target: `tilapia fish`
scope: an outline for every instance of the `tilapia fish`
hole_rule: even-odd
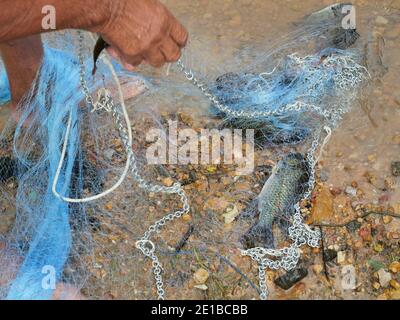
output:
[[[274,244],[273,225],[276,223],[283,232],[287,234],[291,218],[294,212],[294,206],[302,199],[307,187],[309,175],[309,167],[303,155],[298,153],[291,153],[278,162],[269,178],[266,182],[261,192],[255,201],[256,209],[259,214],[258,222],[240,239],[245,248],[261,247],[268,248],[275,248]]]

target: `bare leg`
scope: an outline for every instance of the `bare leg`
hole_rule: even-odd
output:
[[[18,122],[21,110],[17,109],[18,104],[24,96],[30,89],[39,69],[43,56],[43,45],[40,34],[29,37],[4,43],[0,43],[0,52],[4,61],[10,85],[12,101],[9,106],[12,112],[13,118]],[[131,99],[147,90],[139,77],[123,75],[119,78],[125,100]],[[117,96],[116,91],[113,95]]]
[[[40,35],[35,35],[26,38],[15,40],[0,44],[0,52],[4,61],[10,85],[12,101],[10,105],[14,117],[16,120],[20,117],[17,113],[17,106],[23,97],[29,90],[40,66],[43,56],[43,46]]]

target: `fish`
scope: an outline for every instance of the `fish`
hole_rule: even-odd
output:
[[[94,64],[92,72],[93,77],[94,76],[97,70],[97,61],[99,57],[103,50],[111,46],[100,36],[97,41],[94,48],[93,55]]]
[[[256,247],[275,248],[273,229],[275,222],[283,232],[287,234],[291,218],[295,211],[294,207],[303,197],[307,189],[310,172],[309,166],[304,156],[299,153],[290,153],[277,163],[277,165],[273,168],[272,173],[264,185],[262,190],[258,196],[252,203],[253,209],[259,213],[258,221],[245,233],[240,240],[242,244],[246,249]]]

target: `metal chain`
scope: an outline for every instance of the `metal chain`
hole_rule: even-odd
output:
[[[151,225],[144,235],[135,245],[142,253],[152,261],[152,265],[157,291],[158,298],[161,300],[165,299],[165,293],[162,275],[163,268],[156,254],[156,247],[153,241],[150,240],[152,235],[156,233],[160,233],[165,224],[181,217],[190,212],[190,207],[188,199],[185,192],[179,183],[175,183],[172,187],[167,187],[153,184],[143,179],[139,172],[136,159],[132,147],[129,143],[128,129],[122,120],[121,115],[111,96],[108,94],[106,89],[102,89],[105,94],[104,98],[99,95],[99,100],[95,104],[85,80],[85,72],[83,43],[84,37],[81,31],[79,33],[79,51],[78,55],[80,66],[80,83],[87,103],[93,111],[104,109],[110,111],[114,120],[115,124],[128,157],[130,164],[132,178],[137,182],[140,187],[148,192],[170,194],[174,194],[178,195],[182,204],[182,209],[169,214],[165,216]],[[101,104],[101,108],[96,106]]]
[[[165,296],[162,274],[162,266],[155,253],[156,249],[155,244],[150,240],[153,233],[159,233],[166,223],[181,217],[190,211],[189,203],[186,195],[180,184],[176,182],[171,188],[152,184],[144,180],[140,175],[132,148],[129,144],[128,134],[116,107],[111,99],[108,103],[118,130],[131,164],[131,174],[140,187],[149,192],[179,195],[183,205],[182,209],[167,215],[150,226],[141,239],[136,242],[136,247],[147,257],[152,260],[153,271],[156,283],[158,298],[163,300]],[[268,249],[259,247],[241,251],[242,255],[251,257],[259,266],[259,284],[261,292],[260,297],[264,301],[269,295],[266,278],[266,268],[275,270],[282,269],[289,271],[297,266],[300,256],[300,247],[307,244],[311,247],[319,247],[320,233],[311,229],[308,225],[304,224],[299,202],[295,207],[293,224],[289,229],[289,236],[293,242],[291,246],[280,249]],[[345,108],[339,108],[335,111],[322,110],[319,106],[311,105],[300,101],[284,106],[277,110],[254,111],[250,112],[233,110],[219,101],[217,97],[212,94],[208,86],[197,78],[192,70],[187,68],[181,59],[176,64],[189,82],[198,88],[211,102],[215,106],[222,112],[236,118],[256,118],[280,115],[290,111],[311,111],[321,116],[335,127],[345,112]],[[315,184],[315,153],[318,148],[320,140],[320,131],[315,136],[307,156],[307,161],[310,167],[310,178],[308,184],[308,189],[303,199],[310,197]],[[79,32],[79,61],[81,66],[80,75],[80,80],[86,101],[95,110],[95,105],[85,81],[85,72],[83,52],[83,35]],[[346,80],[340,79],[339,88],[344,88],[361,81],[362,77],[356,80],[348,75]],[[358,71],[349,66],[345,74]],[[347,67],[347,60],[343,62]]]
[[[293,242],[291,246],[280,249],[253,248],[248,250],[241,250],[242,255],[251,257],[259,266],[259,285],[261,293],[260,300],[266,300],[269,294],[266,277],[266,268],[277,270],[282,269],[289,271],[297,266],[300,256],[300,251],[299,249],[302,245],[307,244],[312,247],[319,247],[320,233],[311,229],[308,225],[304,224],[299,202],[295,207],[295,212],[293,225],[289,229],[289,235]],[[222,112],[231,116],[239,118],[249,118],[268,117],[281,114],[290,111],[310,110],[322,115],[326,120],[332,117],[331,113],[327,111],[323,111],[320,107],[303,103],[299,101],[293,104],[285,106],[275,111],[270,110],[253,112],[236,111],[221,103],[217,97],[211,93],[207,85],[200,81],[195,75],[193,71],[187,68],[181,60],[176,63],[185,76],[188,81],[201,90],[206,97]],[[310,168],[310,178],[308,184],[308,189],[303,199],[309,199],[315,184],[315,153],[318,148],[320,139],[320,131],[315,136],[311,147],[306,158]]]
[[[296,267],[300,257],[300,247],[306,244],[311,247],[319,247],[321,236],[319,230],[312,230],[308,225],[304,223],[299,201],[294,207],[295,211],[292,225],[289,229],[289,236],[293,242],[291,246],[280,249],[268,249],[259,247],[241,251],[242,255],[251,257],[259,266],[259,284],[261,292],[260,297],[263,300],[267,299],[269,294],[267,284],[265,270],[268,268],[276,270],[281,269],[288,271]],[[347,107],[353,96],[349,92],[347,98],[343,98],[332,110],[325,109],[299,101],[288,105],[283,106],[277,110],[269,110],[249,112],[233,110],[222,103],[211,91],[208,86],[197,78],[192,70],[186,67],[181,58],[177,63],[181,72],[185,75],[186,79],[201,91],[219,111],[235,118],[265,118],[283,114],[289,111],[311,111],[321,116],[329,123],[332,128],[336,127],[341,119],[343,114],[349,109]],[[354,87],[364,80],[369,73],[366,68],[358,64],[349,57],[336,57],[335,58],[329,57],[323,62],[327,68],[337,68],[339,64],[341,69],[341,74],[334,76],[335,85],[337,89],[345,90]],[[305,200],[310,198],[316,182],[315,177],[317,161],[315,155],[320,144],[321,130],[319,129],[314,136],[311,146],[307,154],[307,160],[310,170],[310,175],[308,183],[308,189],[304,195],[303,199]],[[307,60],[314,59],[314,56],[299,57],[294,53],[287,58],[294,60],[298,65],[306,65]],[[328,136],[332,129],[328,127]]]

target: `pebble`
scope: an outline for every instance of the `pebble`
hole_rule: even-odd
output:
[[[205,284],[209,277],[209,275],[208,271],[202,268],[201,268],[197,270],[194,275],[194,281],[199,285]]]
[[[322,265],[318,264],[317,264],[313,266],[313,270],[317,275],[321,273],[323,270],[324,269]]]
[[[377,290],[379,290],[381,286],[380,285],[378,282],[374,282],[373,284],[373,288]]]
[[[326,262],[330,262],[336,259],[337,257],[337,251],[336,251],[332,249],[328,249],[324,251],[324,259]]]
[[[222,215],[224,219],[225,224],[230,224],[234,222],[237,217],[238,217],[240,213],[237,207],[235,205],[233,208],[229,210],[224,214]]]
[[[396,280],[392,280],[389,282],[391,287],[395,289],[400,289],[400,285]]]
[[[115,151],[113,149],[109,149],[105,151],[104,154],[106,159],[108,160],[112,160],[113,156]]]
[[[169,177],[167,178],[166,178],[162,180],[163,184],[167,187],[171,187],[174,183],[173,179]]]
[[[329,175],[327,171],[323,169],[322,169],[320,173],[320,178],[321,182],[325,182],[329,180]]]
[[[394,261],[396,262],[392,262],[389,266],[389,270],[394,273],[396,273],[400,272],[400,262],[398,261]]]
[[[208,290],[208,287],[204,284],[200,285],[195,285],[194,288],[204,291]]]
[[[392,161],[391,167],[392,175],[397,177],[400,176],[400,161],[394,161],[393,163]]]
[[[281,288],[285,290],[289,290],[291,288],[297,283],[303,279],[308,276],[308,270],[305,268],[299,267],[297,268],[286,273],[286,274],[275,279],[274,283]]]
[[[347,230],[350,232],[354,232],[361,228],[362,225],[363,224],[358,221],[353,221],[349,223],[346,226]]]
[[[337,260],[338,264],[342,264],[346,262],[346,253],[343,251],[339,251],[337,254]]]
[[[345,192],[346,194],[354,197],[357,196],[357,189],[353,187],[349,186],[347,186],[345,190]]]
[[[383,269],[380,269],[377,273],[378,275],[379,283],[383,288],[387,287],[392,279],[391,274]]]
[[[342,189],[338,187],[332,187],[331,186],[330,191],[333,196],[337,196],[341,194],[342,193]]]
[[[326,188],[322,187],[319,191],[313,202],[313,206],[311,212],[310,219],[312,223],[319,223],[328,221],[332,217],[333,213],[333,200],[331,192]]]
[[[388,224],[392,222],[393,218],[390,216],[384,216],[383,219],[384,224]]]

